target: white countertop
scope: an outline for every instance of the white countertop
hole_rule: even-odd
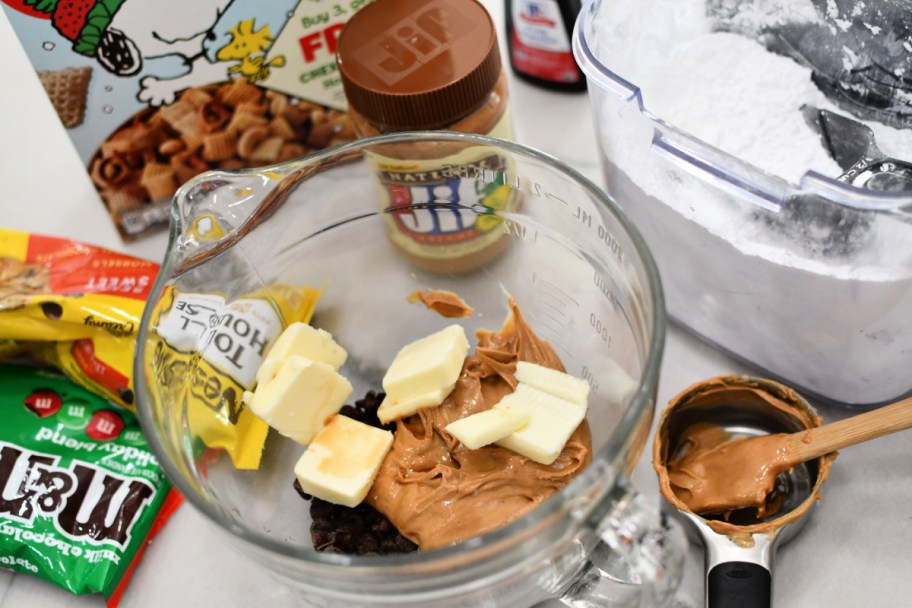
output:
[[[908,606],[912,593],[912,447],[909,434],[898,434],[847,449],[837,459],[820,501],[800,535],[778,550],[774,573],[774,602],[780,606],[845,608]],[[156,261],[162,258],[167,239],[164,232],[130,245],[121,243],[5,16],[0,11],[0,54],[4,59],[6,81],[0,91],[0,226],[74,238]],[[189,505],[183,505],[149,547],[120,604],[129,608],[172,606],[268,606],[278,608],[297,605],[294,597],[243,555]],[[602,184],[587,96],[546,92],[515,81],[511,85],[518,141],[561,158],[597,183]],[[674,326],[669,331],[658,396],[659,407],[689,384],[715,375],[751,371]],[[102,607],[101,597],[76,597],[35,578],[0,569],[0,608]],[[702,606],[702,547],[691,545],[678,598],[692,606]],[[648,443],[633,480],[643,493],[658,500],[657,483],[649,461]],[[496,21],[502,23],[502,5],[486,0]],[[820,408],[825,419],[836,419],[845,413]]]

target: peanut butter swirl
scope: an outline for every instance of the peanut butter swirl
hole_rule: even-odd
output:
[[[787,435],[785,433],[732,439],[724,428],[709,424],[698,424],[688,429],[685,440],[689,447],[684,456],[667,462],[667,471],[672,490],[687,506],[690,511],[698,514],[727,512],[744,508],[755,508],[758,520],[777,514],[782,505],[782,496],[774,491],[778,474],[790,468],[786,446]]]
[[[727,535],[743,547],[753,545],[752,534],[772,534],[805,514],[820,497],[820,489],[827,477],[835,454],[829,454],[817,459],[818,471],[809,495],[797,506],[786,512],[782,510],[783,496],[771,496],[775,475],[747,474],[737,462],[728,457],[732,443],[737,447],[738,439],[732,439],[727,429],[709,420],[713,417],[702,413],[703,420],[685,428],[675,437],[671,436],[672,419],[686,411],[715,410],[717,416],[719,408],[744,408],[761,404],[763,408],[784,413],[794,419],[796,428],[811,428],[820,426],[822,420],[805,400],[792,389],[773,381],[742,376],[719,376],[692,385],[671,400],[659,423],[653,446],[653,465],[658,475],[660,491],[670,504],[681,510],[712,518],[705,521],[715,532]],[[754,446],[768,460],[770,471],[782,470],[783,456],[780,452],[779,434],[766,436]],[[756,508],[756,517],[752,523],[739,525],[727,521],[732,510],[741,507]],[[675,458],[675,452],[684,445],[689,447],[683,457]]]
[[[520,517],[561,489],[591,461],[591,438],[586,420],[574,431],[558,459],[552,465],[542,465],[507,449],[492,445],[473,450],[466,448],[444,429],[451,422],[491,408],[505,395],[513,391],[517,383],[514,374],[517,362],[523,360],[563,371],[562,363],[549,345],[529,328],[515,302],[510,300],[511,314],[498,332],[479,330],[477,351],[466,358],[456,387],[439,407],[426,408],[398,423],[392,447],[367,498],[368,503],[388,518],[401,533],[424,549],[446,546],[492,531]]]

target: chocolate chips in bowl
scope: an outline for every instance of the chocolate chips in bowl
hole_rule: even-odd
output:
[[[419,547],[400,534],[387,518],[365,503],[353,508],[335,504],[312,496],[303,491],[296,479],[293,484],[297,492],[306,500],[310,501],[311,535],[314,547],[317,551],[362,555],[382,555],[413,552]],[[386,394],[381,392],[370,391],[352,405],[345,404],[340,410],[340,414],[384,430],[393,430],[395,424],[383,425],[377,416],[377,410]]]

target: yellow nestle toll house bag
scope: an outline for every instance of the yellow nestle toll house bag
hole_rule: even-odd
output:
[[[321,291],[304,287],[273,285],[259,291],[230,301],[220,294],[186,292],[172,286],[167,287],[153,309],[148,339],[144,347],[147,381],[152,386],[151,397],[166,441],[178,446],[183,444],[188,434],[195,457],[206,463],[206,450],[226,451],[237,469],[255,469],[259,467],[262,448],[268,432],[267,424],[252,414],[242,403],[244,392],[253,389],[257,370],[269,347],[288,324],[297,321],[308,322]]]

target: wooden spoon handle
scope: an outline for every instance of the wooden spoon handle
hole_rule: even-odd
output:
[[[789,459],[796,463],[810,460],[852,445],[905,429],[912,428],[912,396],[893,404],[850,417],[846,419],[790,435],[788,442]]]

